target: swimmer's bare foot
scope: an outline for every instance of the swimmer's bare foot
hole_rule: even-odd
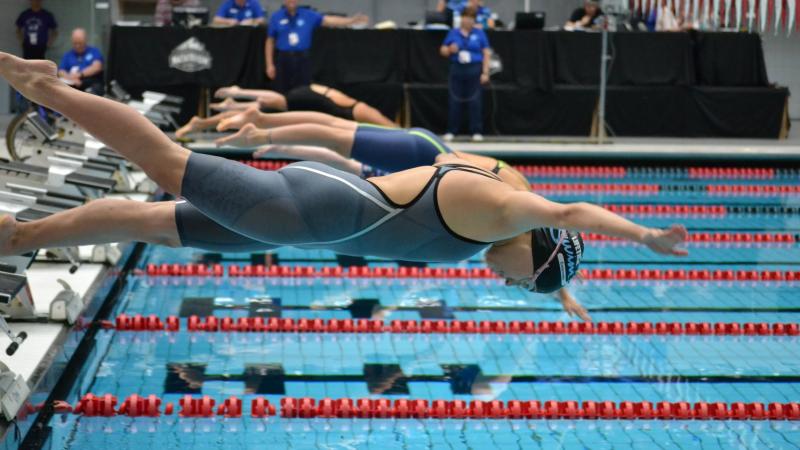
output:
[[[193,116],[188,123],[176,130],[175,134],[176,138],[182,138],[191,133],[195,131],[203,130],[202,123],[202,119],[197,116]]]
[[[57,78],[57,66],[53,62],[45,60],[25,60],[4,52],[0,52],[0,75],[10,83],[14,88],[31,101],[44,104],[48,96],[47,92],[42,92],[43,88],[49,83],[53,83],[64,86]]]
[[[241,113],[240,113],[228,118],[223,119],[217,126],[217,131],[224,131],[236,129],[240,129],[245,125],[249,123],[255,123],[261,112],[255,107],[244,109]]]
[[[214,96],[217,98],[225,98],[234,97],[239,94],[241,89],[236,85],[220,88],[216,91]]]
[[[7,256],[15,254],[14,245],[15,237],[17,229],[17,223],[15,218],[10,215],[4,215],[0,217],[0,256]]]

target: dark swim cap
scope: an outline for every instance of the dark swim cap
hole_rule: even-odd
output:
[[[531,231],[531,241],[534,274],[540,273],[533,283],[532,292],[547,293],[553,292],[565,286],[577,273],[583,255],[584,243],[580,233],[552,228],[540,228]],[[557,247],[557,252],[553,254]]]

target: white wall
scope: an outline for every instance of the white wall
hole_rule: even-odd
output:
[[[773,32],[762,35],[762,37],[768,76],[771,83],[789,87],[791,95],[789,105],[790,117],[796,121],[800,116],[800,33],[795,33],[788,38],[784,33],[776,37]]]
[[[92,0],[44,0],[44,8],[53,13],[59,25],[59,36],[53,47],[47,54],[48,59],[58,61],[63,53],[70,48],[70,31],[77,27],[83,27],[91,31],[91,11]],[[21,54],[21,48],[16,38],[14,22],[21,11],[29,7],[29,0],[0,0],[0,50],[17,54]],[[4,81],[0,79],[0,114],[8,113],[9,109],[9,103],[10,89]],[[99,39],[90,37],[93,45],[100,45]]]

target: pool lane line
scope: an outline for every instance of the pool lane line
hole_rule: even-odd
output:
[[[237,318],[209,316],[204,319],[193,314],[184,321],[176,316],[169,316],[163,321],[155,315],[146,316],[119,314],[114,321],[105,321],[98,323],[102,328],[123,331],[163,331],[176,332],[182,329],[181,322],[185,322],[185,329],[190,332],[296,333],[417,334],[477,334],[602,335],[721,336],[800,336],[800,323],[770,323],[702,322],[603,322],[522,321],[426,320],[393,320],[386,324],[383,320],[371,319],[357,319],[285,318],[241,317]]]
[[[501,279],[488,268],[440,267],[435,268],[351,266],[344,268],[340,266],[331,266],[317,267],[313,266],[261,265],[229,265],[226,270],[222,264],[209,265],[192,263],[182,264],[149,264],[136,274],[154,277],[168,276],[173,277],[224,277],[226,273],[230,277],[271,277],[284,278],[288,277],[309,278],[431,278],[454,279]],[[592,268],[580,270],[580,277],[585,280],[601,280],[710,281],[733,281],[793,283],[800,280],[800,270],[772,270],[692,269],[688,270],[678,269]]]
[[[783,178],[796,179],[800,174],[800,170],[768,167],[764,168],[742,167],[714,167],[694,166],[690,167],[642,166],[615,166],[601,165],[597,166],[575,165],[510,165],[526,177],[583,178],[603,178],[618,179],[630,176],[665,177],[685,177],[693,180],[702,179],[717,180],[721,179],[740,180],[771,180]],[[256,160],[240,159],[239,162],[261,170],[277,170],[288,165],[290,161],[280,160]]]
[[[591,420],[749,420],[800,421],[800,404],[795,402],[788,403],[732,402],[679,402],[583,401],[496,400],[482,401],[409,399],[359,398],[322,399],[285,397],[280,398],[278,408],[261,396],[251,399],[250,416],[257,418],[273,417],[305,419],[316,418],[339,418],[362,419],[382,418],[405,419],[485,419],[506,420],[510,419]],[[176,413],[174,404],[154,395],[143,397],[133,394],[121,402],[112,394],[96,395],[90,393],[85,395],[73,406],[63,401],[53,402],[53,407],[63,414],[69,413],[92,417],[110,417],[121,415],[132,417],[157,417]],[[218,404],[215,399],[207,395],[198,398],[186,395],[179,399],[177,415],[186,418],[208,418],[216,416],[239,418],[244,415],[242,398],[230,396]]]

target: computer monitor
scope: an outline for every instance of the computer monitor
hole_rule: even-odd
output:
[[[425,18],[425,25],[438,24],[445,25],[449,27],[453,26],[453,11],[447,7],[444,12],[432,11],[426,11]]]
[[[172,25],[189,28],[206,25],[209,23],[209,10],[207,7],[193,6],[177,6],[172,8]]]
[[[546,15],[545,12],[539,11],[535,11],[533,12],[517,12],[515,16],[515,29],[540,30],[544,28]]]

